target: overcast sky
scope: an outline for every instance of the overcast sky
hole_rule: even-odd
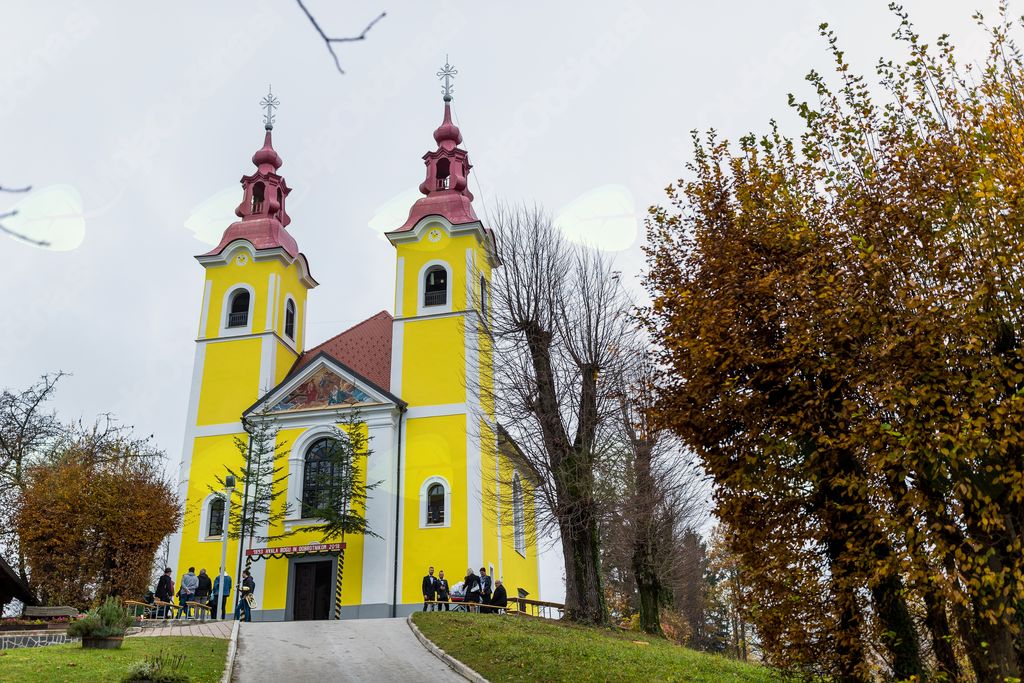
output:
[[[0,387],[26,387],[43,372],[67,371],[54,406],[68,419],[109,412],[155,438],[175,465],[180,455],[204,271],[192,257],[217,242],[240,198],[238,178],[253,171],[250,156],[263,144],[260,101],[270,83],[281,104],[273,137],[290,187],[290,227],[321,286],[309,296],[309,346],[393,304],[394,252],[379,233],[400,225],[423,177],[422,160],[443,112],[436,72],[448,57],[457,70],[454,110],[474,166],[471,183],[478,215],[501,199],[540,202],[556,215],[566,233],[615,253],[626,282],[640,290],[642,223],[646,207],[660,201],[663,187],[686,172],[690,130],[714,127],[729,138],[764,129],[773,117],[794,135],[800,132],[785,96],[810,97],[804,74],[830,68],[818,23],[832,23],[855,69],[869,73],[880,56],[901,56],[890,36],[897,23],[882,0],[828,0],[612,2],[344,2],[306,0],[329,35],[355,35],[383,9],[388,12],[363,41],[337,47],[346,75],[338,75],[322,41],[292,0],[215,2],[7,2],[0,28],[0,186],[33,185],[29,195],[0,194],[0,212],[17,207],[21,215],[4,223],[52,244],[44,249],[0,235],[0,280],[4,287],[4,333],[0,338]],[[970,17],[975,8],[994,16],[996,0],[903,0],[928,41],[947,31],[971,59],[983,54],[985,39]],[[544,598],[561,596],[548,568]]]

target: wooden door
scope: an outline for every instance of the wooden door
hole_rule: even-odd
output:
[[[332,560],[314,562],[305,562],[293,564],[295,575],[293,593],[293,620],[299,620],[330,619],[333,596]]]

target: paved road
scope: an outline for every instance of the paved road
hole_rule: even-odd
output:
[[[303,683],[307,681],[395,681],[465,682],[462,678],[424,648],[412,633],[404,619],[365,619],[361,620],[241,623],[233,680],[242,683]]]

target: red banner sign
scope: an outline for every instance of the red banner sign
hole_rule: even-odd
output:
[[[304,553],[319,553],[336,552],[344,549],[347,545],[343,543],[332,543],[330,544],[315,544],[247,549],[245,552],[246,556],[251,556],[260,557],[270,555],[299,554]]]

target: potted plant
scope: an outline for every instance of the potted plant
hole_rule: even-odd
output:
[[[68,636],[82,638],[82,648],[109,649],[116,649],[121,647],[124,635],[133,622],[133,617],[121,604],[116,598],[108,597],[100,607],[89,611],[86,616],[71,623],[68,627]]]

